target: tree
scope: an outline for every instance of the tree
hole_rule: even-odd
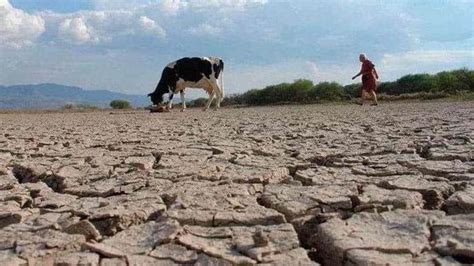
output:
[[[120,100],[114,100],[110,102],[110,107],[114,109],[129,109],[131,106],[129,102],[125,100]]]

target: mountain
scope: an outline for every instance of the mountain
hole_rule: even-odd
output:
[[[112,100],[117,99],[121,99],[129,101],[133,107],[146,106],[152,104],[146,95],[132,95],[104,90],[85,90],[81,88],[56,84],[48,84],[26,85],[0,86],[0,109],[23,109],[60,108],[67,104],[85,104],[100,107],[107,107]]]

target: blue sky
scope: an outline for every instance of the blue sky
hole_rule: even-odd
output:
[[[364,52],[374,61],[382,80],[393,80],[404,74],[425,72],[429,73],[463,67],[474,68],[474,2],[458,0],[403,1],[309,0],[69,0],[0,0],[0,85],[51,82],[80,86],[91,89],[105,89],[141,95],[154,89],[164,65],[183,56],[221,56],[226,63],[226,93],[235,93],[276,83],[302,78],[318,81],[337,81],[344,84],[351,83],[350,77],[359,70],[358,53]]]

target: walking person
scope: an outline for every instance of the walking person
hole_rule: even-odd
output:
[[[353,80],[362,74],[362,85],[361,100],[360,105],[363,105],[364,103],[365,94],[372,96],[373,101],[372,105],[378,105],[377,97],[376,92],[376,81],[379,77],[375,68],[375,65],[369,60],[365,54],[360,54],[359,59],[362,64],[360,72],[352,78]]]

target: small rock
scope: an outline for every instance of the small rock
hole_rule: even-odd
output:
[[[9,250],[0,250],[0,263],[1,261],[2,265],[11,266],[27,266],[28,264],[29,263],[25,260],[17,256],[13,251]]]
[[[128,266],[127,262],[125,259],[113,258],[102,258],[101,261],[100,266]]]
[[[435,222],[431,229],[433,233],[433,238],[435,242],[434,246],[436,251],[444,256],[450,256],[456,258],[463,258],[463,261],[467,263],[474,263],[474,213],[464,214],[447,216]]]
[[[456,192],[447,199],[445,203],[445,209],[449,215],[457,214],[461,214],[474,213],[474,186],[469,186],[464,190]]]
[[[103,256],[110,258],[124,258],[127,254],[123,252],[110,246],[100,243],[94,243],[86,242],[88,243],[84,243],[83,247],[88,250],[99,253]]]
[[[193,250],[189,250],[182,246],[174,244],[164,244],[166,245],[161,245],[155,248],[148,256],[154,257],[160,259],[170,259],[177,263],[194,263],[198,258],[197,253]]]
[[[426,208],[431,209],[440,209],[444,202],[446,198],[450,195],[455,191],[454,187],[446,182],[438,182],[428,181],[427,179],[417,176],[401,176],[396,179],[388,181],[383,181],[378,184],[381,187],[388,189],[401,189],[420,192],[423,196],[425,203]]]
[[[378,209],[382,207],[387,207],[390,209],[421,209],[423,206],[423,198],[421,194],[415,191],[401,190],[388,190],[380,188],[374,185],[369,185],[363,188],[363,193],[355,197],[357,201],[356,211],[359,211],[371,209]]]
[[[290,186],[283,184],[266,185],[264,191],[259,200],[259,202],[268,208],[274,209],[284,214],[288,221],[305,215],[313,209],[324,209],[324,212],[336,212],[339,210],[350,210],[352,207],[352,202],[351,197],[358,194],[357,187],[353,185],[337,186],[339,185],[313,186]]]
[[[149,157],[129,157],[126,159],[125,160],[125,164],[127,164],[137,168],[141,170],[152,170],[155,162],[156,161],[155,157],[151,156],[147,156]]]
[[[64,229],[64,232],[71,234],[80,234],[85,236],[87,240],[88,240],[92,239],[97,241],[101,240],[102,237],[100,233],[94,226],[94,225],[87,220],[83,220],[71,225]]]
[[[359,213],[344,221],[338,218],[332,219],[318,227],[314,240],[325,265],[344,265],[345,263],[368,264],[394,264],[405,263],[410,257],[420,255],[423,251],[431,249],[430,240],[430,225],[435,222],[443,218],[444,213],[439,211],[395,210],[395,211],[380,213]],[[346,257],[347,252],[352,253],[352,257]]]
[[[94,266],[98,266],[100,258],[98,254],[92,253],[80,252],[76,252],[74,253],[62,254],[62,255],[55,258],[55,260],[54,265],[67,266],[83,265]]]
[[[267,236],[261,231],[258,231],[254,234],[253,238],[256,247],[264,247],[268,245],[269,241]]]
[[[131,227],[124,231],[118,233],[112,237],[105,240],[102,243],[121,251],[126,254],[133,254],[137,255],[142,254],[148,254],[157,246],[164,243],[167,243],[174,239],[181,230],[179,223],[170,219],[158,223],[151,221],[141,225],[136,225]]]

